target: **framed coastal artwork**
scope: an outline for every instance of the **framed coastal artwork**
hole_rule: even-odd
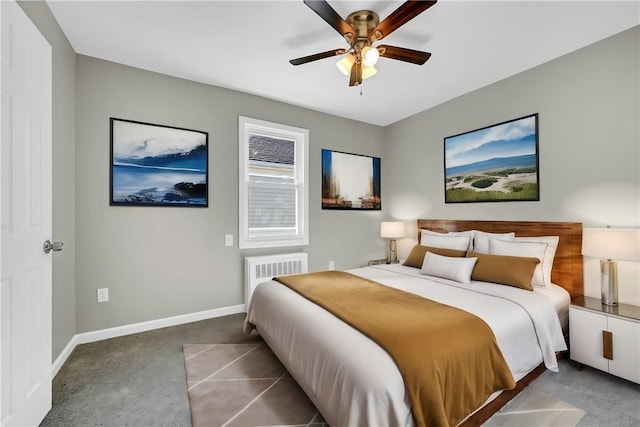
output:
[[[380,191],[381,187],[380,174],[380,158],[322,149],[322,209],[365,210],[381,210],[381,202]]]
[[[110,170],[110,205],[137,206],[208,207],[208,133],[200,131],[114,118],[110,118],[111,159]]]
[[[444,138],[444,161],[445,203],[520,201],[540,201],[538,150],[538,115],[537,113],[468,132]]]

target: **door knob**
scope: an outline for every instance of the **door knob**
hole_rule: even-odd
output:
[[[63,242],[53,242],[53,244],[50,240],[46,240],[43,245],[43,250],[46,255],[52,251],[56,252],[64,250],[63,249]]]

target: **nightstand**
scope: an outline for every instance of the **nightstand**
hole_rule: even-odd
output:
[[[572,301],[569,310],[570,342],[570,358],[575,361],[640,384],[640,307],[621,303],[617,306],[607,306],[602,304],[599,298],[581,297]]]
[[[368,262],[368,266],[384,264],[386,264],[388,263],[388,259],[387,258],[383,258],[381,259],[377,259],[369,260]]]

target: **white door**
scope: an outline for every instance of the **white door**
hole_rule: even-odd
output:
[[[1,90],[0,211],[0,327],[1,337],[0,368],[1,397],[0,404],[0,425],[5,426],[27,426],[38,425],[51,407],[51,393],[52,351],[51,346],[52,310],[51,253],[45,255],[42,242],[52,237],[52,182],[51,158],[52,154],[51,89],[52,68],[50,46],[15,1],[1,1]]]

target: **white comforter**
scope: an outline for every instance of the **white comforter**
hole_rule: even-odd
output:
[[[406,426],[414,424],[409,401],[401,375],[391,357],[375,343],[361,333],[287,287],[274,280],[259,285],[254,292],[247,316],[245,329],[248,333],[254,326],[321,412],[329,424],[335,426]],[[547,368],[558,371],[555,352],[567,349],[553,303],[543,295],[506,286],[474,281],[467,285],[422,275],[417,269],[400,265],[381,265],[350,270],[354,274],[446,304],[458,307],[479,316],[492,328],[506,361],[517,381],[544,361]]]

